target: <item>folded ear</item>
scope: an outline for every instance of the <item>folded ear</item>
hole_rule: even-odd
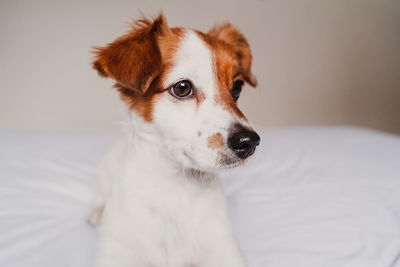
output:
[[[97,70],[100,76],[105,77],[109,77],[115,80],[118,85],[134,90],[140,93],[145,93],[153,80],[160,73],[161,57],[157,41],[160,35],[166,34],[169,30],[164,14],[160,14],[157,18],[152,21],[146,19],[142,19],[135,22],[131,31],[117,39],[113,42],[104,47],[95,49],[96,58],[93,64],[93,68]]]
[[[211,36],[218,39],[223,41],[232,46],[232,47],[238,58],[240,65],[241,71],[244,77],[245,81],[249,83],[251,86],[256,87],[257,85],[257,81],[256,77],[252,74],[251,69],[252,57],[249,45],[246,39],[239,31],[239,30],[229,23],[225,23],[223,24],[219,24],[213,27],[208,33]]]

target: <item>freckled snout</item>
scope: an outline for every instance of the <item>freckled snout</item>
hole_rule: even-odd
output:
[[[242,130],[240,131],[235,133],[231,135],[228,139],[228,143],[232,150],[236,153],[239,158],[244,159],[252,155],[259,144],[260,142],[260,138],[258,134],[256,132],[248,130]]]

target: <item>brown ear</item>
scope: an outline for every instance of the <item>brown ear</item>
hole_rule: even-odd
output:
[[[255,76],[251,73],[251,69],[252,57],[249,45],[246,39],[239,31],[239,30],[229,23],[225,23],[223,24],[219,24],[213,27],[208,33],[209,35],[214,37],[225,42],[230,45],[231,45],[239,60],[240,64],[241,71],[244,77],[245,81],[249,83],[251,86],[256,87],[257,85],[257,80]]]
[[[157,40],[160,35],[166,34],[169,30],[164,14],[160,14],[157,18],[152,21],[146,19],[142,19],[135,22],[131,31],[117,39],[113,42],[102,48],[95,48],[96,59],[93,63],[93,68],[97,70],[100,76],[105,77],[109,77],[115,80],[120,86],[134,90],[141,93],[145,93],[153,80],[160,73],[161,57],[158,45]]]

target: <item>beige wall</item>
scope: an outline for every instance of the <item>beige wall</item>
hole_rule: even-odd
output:
[[[114,1],[31,1],[1,0],[0,8],[0,127],[10,127],[44,129],[79,129],[115,127],[115,121],[119,121],[119,100],[109,81],[101,80],[90,67],[91,56],[88,52],[93,45],[104,45],[128,29],[125,23],[138,16],[138,10],[153,15],[159,10],[163,9],[171,26],[185,26],[206,30],[218,21],[229,20],[238,26],[248,38],[253,49],[254,59],[254,71],[259,81],[259,87],[254,90],[249,87],[240,100],[240,105],[251,120],[259,124],[272,125],[350,124],[367,126],[400,133],[400,0],[303,0],[203,1],[122,0]]]

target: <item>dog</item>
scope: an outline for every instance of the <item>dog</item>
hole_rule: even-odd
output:
[[[234,237],[227,214],[226,205],[220,181],[217,174],[219,170],[243,164],[254,152],[261,139],[236,105],[244,82],[254,87],[258,82],[251,71],[252,57],[249,45],[245,38],[235,27],[228,23],[218,24],[206,33],[184,28],[169,28],[165,17],[162,13],[152,19],[143,18],[135,22],[129,32],[104,47],[96,48],[93,66],[100,76],[113,79],[122,100],[128,106],[130,132],[113,146],[99,166],[99,189],[95,196],[93,209],[88,218],[93,225],[101,224],[95,265],[101,267],[242,267],[246,264]]]

